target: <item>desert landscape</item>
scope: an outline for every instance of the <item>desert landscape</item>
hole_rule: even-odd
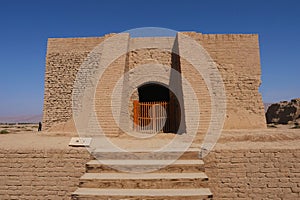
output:
[[[300,200],[300,125],[299,62],[300,42],[299,11],[300,1],[291,0],[283,1],[190,1],[153,0],[140,2],[131,0],[125,1],[68,0],[28,1],[0,1],[0,67],[1,71],[0,88],[0,200],[195,200]]]

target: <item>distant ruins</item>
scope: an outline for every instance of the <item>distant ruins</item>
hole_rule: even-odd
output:
[[[290,102],[286,101],[278,102],[280,103],[275,103],[269,106],[266,113],[266,119],[268,124],[274,123],[275,124],[282,124],[295,123],[299,123],[300,121],[300,98],[295,98],[297,99],[292,99]]]
[[[222,77],[225,88],[226,99],[224,99],[226,105],[224,129],[243,129],[266,128],[264,108],[261,95],[258,90],[261,83],[261,73],[259,49],[258,35],[254,34],[204,34],[193,32],[185,32],[180,34],[188,36],[202,45],[217,66]],[[102,128],[111,135],[117,136],[120,132],[111,114],[111,95],[117,82],[122,75],[140,65],[162,64],[176,70],[188,81],[195,92],[198,101],[200,114],[198,133],[206,131],[212,118],[211,109],[212,104],[209,91],[203,77],[197,72],[191,63],[181,56],[182,49],[186,48],[180,36],[172,37],[154,37],[132,38],[128,33],[122,35],[122,41],[119,48],[127,48],[127,53],[114,60],[106,70],[99,81],[95,97],[97,117],[102,121]],[[72,99],[73,85],[80,67],[91,51],[103,41],[116,35],[110,34],[102,37],[76,38],[52,38],[48,39],[46,63],[43,121],[44,129],[49,130],[75,131],[72,115]],[[153,102],[164,102],[168,113],[166,124],[163,128],[163,132],[175,132],[179,130],[178,117],[185,116],[183,132],[187,132],[191,124],[189,106],[187,102],[185,88],[179,85],[182,91],[181,95],[183,106],[179,110],[177,100],[168,87],[168,83],[161,80],[146,81],[136,87],[128,103],[128,109],[131,114],[131,120],[142,126],[148,123],[142,116],[150,116],[148,107],[141,112],[142,105]],[[139,46],[152,43],[165,45],[165,49],[149,48],[138,48]],[[178,56],[169,50],[176,49]],[[156,127],[151,124],[152,129]],[[172,78],[170,73],[170,82]]]

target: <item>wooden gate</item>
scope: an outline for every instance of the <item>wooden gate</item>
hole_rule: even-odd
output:
[[[157,102],[140,102],[136,100],[135,102],[134,100],[134,117],[133,115],[134,121],[134,127],[135,131],[149,133],[165,132],[169,132],[170,128],[170,121],[168,116],[170,115],[169,103],[165,101]]]

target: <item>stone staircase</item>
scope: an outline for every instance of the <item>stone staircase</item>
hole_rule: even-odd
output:
[[[80,178],[79,187],[72,195],[73,200],[99,199],[112,200],[169,200],[180,200],[185,199],[187,200],[212,199],[212,193],[207,187],[208,178],[205,173],[203,160],[198,159],[198,151],[189,150],[183,153],[179,159],[174,159],[178,152],[158,152],[154,153],[144,152],[137,152],[133,154],[129,154],[125,152],[96,152],[98,160],[92,160],[86,164],[86,173]],[[149,172],[145,172],[146,168]]]

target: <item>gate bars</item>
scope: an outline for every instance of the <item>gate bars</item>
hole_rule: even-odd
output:
[[[134,117],[133,115],[134,121],[134,130],[139,132],[150,133],[165,132],[169,132],[170,128],[170,121],[168,116],[170,115],[169,103],[165,101],[153,102],[140,102],[137,100],[133,101],[134,107],[134,113],[133,111]]]

